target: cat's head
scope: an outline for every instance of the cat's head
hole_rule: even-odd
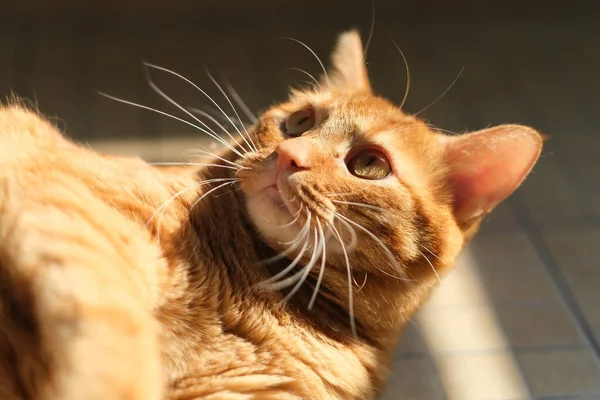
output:
[[[322,78],[318,89],[292,92],[289,100],[273,107],[262,115],[250,134],[258,150],[248,154],[239,162],[250,169],[240,171],[248,213],[266,243],[287,256],[291,264],[298,255],[298,268],[269,281],[274,287],[295,286],[307,275],[314,283],[321,273],[331,290],[347,301],[348,285],[353,285],[354,295],[364,292],[363,302],[355,301],[355,307],[378,311],[362,303],[381,300],[377,296],[391,297],[385,290],[402,286],[407,291],[431,285],[454,261],[465,241],[476,230],[480,220],[517,188],[536,163],[542,147],[542,138],[535,130],[523,126],[506,125],[458,136],[445,135],[431,129],[425,122],[405,113],[396,105],[373,94],[363,61],[362,45],[358,33],[351,31],[341,35],[332,59],[333,68]],[[321,268],[323,256],[327,259],[323,273]]]

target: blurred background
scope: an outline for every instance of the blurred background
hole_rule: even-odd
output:
[[[229,112],[226,101],[204,71],[206,67],[222,85],[228,81],[255,113],[284,98],[290,85],[301,85],[309,78],[295,67],[317,76],[321,69],[313,56],[299,44],[282,38],[291,37],[308,44],[325,62],[340,30],[359,27],[365,41],[372,27],[374,3],[375,23],[367,60],[375,91],[399,103],[403,99],[407,82],[403,59],[391,39],[403,50],[411,71],[410,92],[404,110],[419,114],[437,127],[458,133],[501,123],[520,123],[532,126],[549,136],[543,156],[527,183],[491,217],[440,290],[410,325],[394,359],[394,373],[384,399],[600,399],[600,6],[595,2],[436,0],[348,0],[344,1],[234,0],[206,1],[180,0],[78,0],[14,1],[0,0],[0,95],[13,92],[35,104],[71,137],[106,152],[141,156],[151,161],[177,161],[206,137],[182,123],[99,96],[98,91],[185,117],[149,88],[142,62],[150,62],[173,70],[192,80]],[[176,77],[154,71],[151,78],[180,104],[213,112],[215,107],[204,95]],[[458,80],[440,100],[433,103],[463,71]]]

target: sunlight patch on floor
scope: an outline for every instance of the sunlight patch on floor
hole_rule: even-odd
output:
[[[410,348],[402,347],[397,356],[390,381],[399,380],[389,386],[383,399],[396,399],[410,392],[410,398],[421,399],[444,398],[450,400],[509,400],[530,398],[518,365],[482,283],[474,260],[467,250],[461,257],[457,268],[446,277],[426,305],[415,318],[415,326],[412,327],[422,341],[422,349],[416,349],[412,355]],[[417,365],[417,361],[423,366],[422,373],[428,376],[415,376],[413,372],[407,373],[407,367]],[[401,383],[405,378],[413,381]],[[420,381],[417,386],[415,379]]]

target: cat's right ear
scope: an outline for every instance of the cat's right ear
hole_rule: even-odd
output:
[[[364,54],[361,40],[357,30],[351,30],[341,34],[338,39],[336,48],[331,56],[332,66],[326,76],[321,77],[321,84],[338,90],[352,92],[371,92],[371,87],[364,61]]]

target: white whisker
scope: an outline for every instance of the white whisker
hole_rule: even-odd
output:
[[[370,231],[361,225],[338,213],[334,213],[335,216],[342,219],[360,229],[368,235],[382,248],[393,265],[404,275],[404,271],[398,266],[398,262],[391,251],[389,249],[379,238]],[[395,279],[407,281],[414,281],[411,279],[398,277],[390,274],[385,271],[379,270],[383,273]]]
[[[225,133],[229,135],[230,135],[230,132],[219,122],[211,115],[208,113],[200,109],[192,107],[188,107],[188,110],[193,113],[196,114],[200,115],[206,118],[207,118],[216,125]]]
[[[312,81],[307,83],[313,84],[314,88],[319,88],[320,90],[321,86],[319,82],[313,75],[306,71],[300,68],[292,67],[290,67],[288,68],[302,73],[309,77]]]
[[[239,95],[230,83],[225,79],[225,85],[227,89],[230,93],[234,100],[242,110],[242,111],[251,122],[253,124],[258,123],[258,119]]]
[[[233,178],[218,178],[214,179],[211,179],[195,183],[181,190],[174,195],[165,202],[159,207],[157,209],[153,215],[147,220],[146,224],[150,223],[156,216],[160,211],[164,209],[176,198],[186,192],[193,189],[198,187],[204,185],[217,182],[230,181],[235,179]]]
[[[227,94],[220,85],[214,78],[207,69],[205,69],[207,74],[210,79],[215,85],[223,95],[227,101],[234,112],[235,116],[241,121],[241,119],[235,107]],[[241,125],[247,137],[251,141],[251,146],[248,142],[242,133],[236,128],[246,143],[253,148],[256,153],[258,149],[252,138],[248,132],[244,124]]]
[[[203,121],[190,112],[184,107],[178,103],[170,97],[158,87],[150,77],[150,73],[146,72],[148,83],[153,90],[170,103],[191,117],[197,122],[211,132],[203,131],[207,134],[224,144],[228,142],[220,136],[209,126]],[[246,152],[249,150],[245,148],[228,132],[224,132],[229,135],[236,145]]]
[[[443,285],[442,282],[442,281],[438,273],[432,263],[428,258],[423,252],[419,250],[419,251],[421,254],[426,260],[431,267],[433,271],[436,276],[438,281],[440,284],[441,287]]]
[[[300,240],[305,239],[308,234],[310,226],[310,219],[311,213],[309,209],[308,211],[307,219],[303,227],[298,234],[295,239],[290,242],[291,244],[287,249],[280,253],[275,256],[271,257],[260,262],[262,264],[267,264],[275,262],[280,260],[284,258],[291,253],[299,246]]]
[[[363,59],[363,63],[366,62],[368,51],[370,46],[374,31],[375,21],[375,0],[372,0],[372,8],[371,25],[367,41],[363,51],[364,55]]]
[[[190,211],[197,205],[207,196],[213,192],[227,185],[231,185],[242,180],[238,179],[235,179],[235,180],[221,184],[205,193],[190,206]]]
[[[331,86],[330,80],[326,69],[323,63],[316,53],[307,45],[301,41],[293,38],[286,37],[285,39],[293,41],[301,45],[307,49],[315,58],[319,64],[323,72],[327,82],[327,86]]]
[[[199,91],[213,103],[229,120],[232,125],[244,140],[243,136],[239,130],[236,126],[227,115],[224,111],[206,92],[193,82],[182,75],[166,68],[151,64],[147,63],[145,65],[152,68],[171,74],[181,79],[189,84]],[[237,143],[236,139],[229,133],[227,134]],[[242,157],[241,153],[239,157]],[[247,145],[249,145],[246,140]]]
[[[319,232],[316,227],[314,230],[315,239],[313,248],[314,246],[313,252],[309,261],[306,266],[297,273],[298,277],[294,276],[289,278],[289,285],[283,286],[280,288],[286,287],[292,284],[297,281],[296,285],[286,296],[283,300],[284,303],[289,301],[293,296],[300,288],[307,278],[318,258],[323,244],[320,240]],[[279,283],[284,285],[284,280]]]
[[[239,167],[240,169],[244,168],[248,168],[247,167],[243,167],[237,163],[233,162],[215,154],[215,153],[208,150],[203,146],[201,146],[202,150],[197,149],[189,151],[188,153],[191,154],[195,154],[195,153],[208,155],[210,156],[218,159],[233,166]]]
[[[465,68],[461,68],[461,69],[455,78],[447,88],[434,100],[428,105],[413,115],[416,116],[420,114],[428,109],[440,100],[455,84],[458,80],[462,74]]]
[[[293,261],[284,269],[275,275],[269,278],[258,284],[258,286],[264,288],[268,289],[277,290],[277,287],[271,285],[275,285],[278,280],[282,278],[294,269],[294,268],[298,263],[307,249],[310,235],[305,238],[304,244],[299,253]]]
[[[403,59],[405,67],[406,73],[406,80],[407,82],[404,96],[399,108],[402,109],[405,104],[409,94],[411,82],[411,76],[410,71],[407,60],[404,54],[398,45],[392,40],[392,42],[397,49],[400,53]]]
[[[367,281],[368,273],[369,272],[365,271],[365,277],[363,282],[357,290],[357,291],[361,291],[364,287],[365,286]]]
[[[148,164],[155,166],[179,166],[183,165],[196,166],[209,166],[223,168],[237,170],[246,169],[248,168],[242,167],[226,166],[218,164],[208,163],[183,162],[153,162]]]
[[[226,141],[214,132],[214,130],[184,107],[179,104],[170,97],[155,84],[151,78],[149,73],[150,72],[146,71],[147,79],[150,86],[153,90],[166,100],[175,106],[186,114],[191,117],[197,122],[207,129],[206,133],[217,140],[221,141],[224,144],[228,143]],[[233,136],[226,132],[244,152],[247,152],[248,150],[244,148],[241,144],[237,142]]]
[[[216,178],[198,182],[183,189],[179,191],[160,206],[152,215],[147,221],[146,224],[147,226],[158,214],[158,219],[156,225],[156,236],[160,246],[161,238],[160,232],[161,224],[161,220],[168,206],[178,197],[191,190],[203,185],[212,183],[219,182],[227,181],[227,184],[231,183],[232,178]]]
[[[299,219],[300,218],[302,209],[304,206],[302,203],[301,206],[295,216],[291,222],[285,224],[280,226],[276,226],[275,229],[280,229],[288,227],[296,223]]]
[[[220,138],[215,138],[208,132],[199,126],[186,120],[154,108],[137,103],[122,99],[106,94],[102,92],[96,92],[103,96],[112,100],[143,109],[162,115],[163,115],[193,127],[198,130],[207,134],[217,140],[223,144],[239,156],[244,157],[241,153],[225,141]]]

